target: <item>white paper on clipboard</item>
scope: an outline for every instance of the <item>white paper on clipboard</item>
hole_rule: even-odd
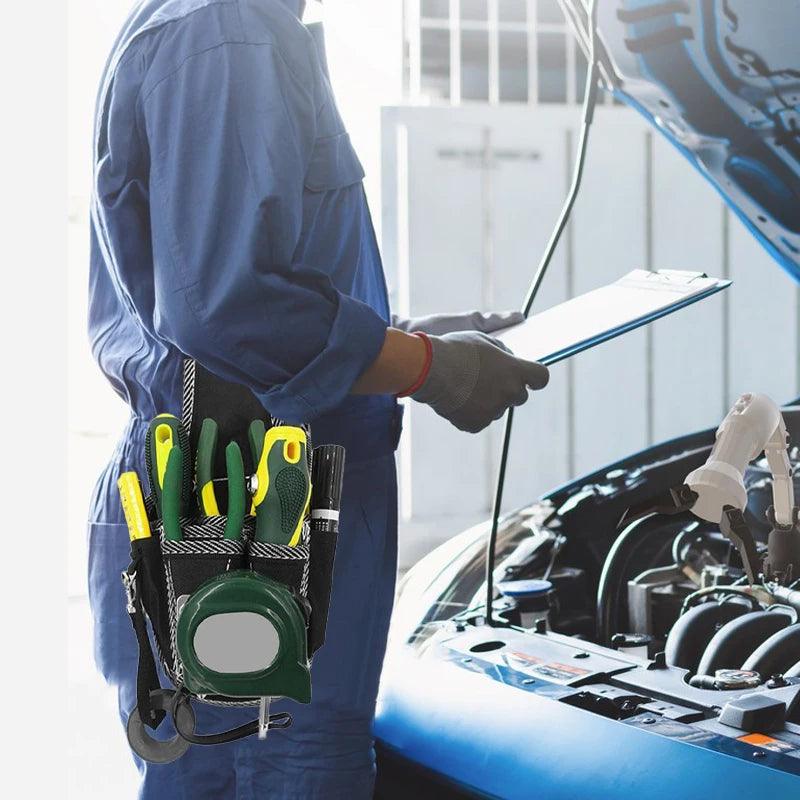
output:
[[[709,277],[702,273],[669,270],[651,271],[636,269],[614,282],[531,316],[524,322],[493,334],[511,349],[520,358],[552,364],[649,323],[727,288],[732,281]]]

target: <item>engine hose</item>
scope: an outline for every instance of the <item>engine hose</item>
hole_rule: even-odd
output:
[[[627,585],[625,579],[630,561],[636,551],[655,535],[664,536],[665,528],[674,536],[674,525],[684,525],[686,521],[677,516],[666,522],[661,514],[653,512],[630,523],[614,541],[604,563],[598,586],[596,606],[597,616],[597,636],[600,643],[609,644],[618,618],[620,603],[619,596],[620,588]]]
[[[671,549],[672,557],[674,563],[683,566],[687,563],[681,552],[686,539],[697,537],[697,526],[693,525],[685,528],[674,538]]]
[[[747,600],[751,603],[753,610],[760,610],[762,607],[760,602],[748,590],[730,585],[719,585],[717,586],[707,587],[697,590],[686,597],[681,608],[681,616],[703,599],[716,594],[740,597]]]
[[[792,624],[793,618],[783,610],[752,612],[736,618],[723,625],[711,639],[704,651],[698,667],[698,674],[712,675],[719,669],[742,669],[747,658],[768,639],[774,634]]]
[[[744,603],[735,602],[723,603],[706,602],[692,608],[680,616],[671,629],[665,645],[665,658],[667,665],[685,669],[692,673],[696,673],[703,654],[709,642],[720,627],[735,618],[748,613],[749,609]]]
[[[800,661],[798,661],[791,667],[785,671],[784,676],[788,678],[791,677],[800,677]]]
[[[800,651],[800,624],[794,624],[776,632],[762,643],[744,662],[742,669],[757,672],[763,677],[767,677],[779,674],[783,674],[793,666]]]

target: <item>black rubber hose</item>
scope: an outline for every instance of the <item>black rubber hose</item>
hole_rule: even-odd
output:
[[[681,668],[695,673],[708,643],[722,625],[750,611],[748,606],[740,602],[728,602],[724,603],[706,602],[688,610],[678,618],[669,633],[665,648],[665,658],[667,665]]]
[[[726,623],[712,638],[705,650],[698,667],[698,673],[705,675],[713,675],[717,669],[741,669],[750,654],[776,632],[790,625],[793,621],[789,614],[779,611],[760,611],[747,614]]]
[[[792,667],[800,654],[800,624],[793,624],[775,633],[760,645],[744,662],[742,669],[756,671],[763,677],[784,673]]]
[[[557,221],[523,303],[522,313],[527,318],[566,226],[579,191],[582,179],[588,143],[588,134],[593,118],[600,76],[599,66],[595,55],[597,51],[596,12],[597,0],[591,0],[591,7],[588,15],[590,30],[590,51],[587,67],[587,77],[583,102],[582,123],[575,165],[571,185]],[[507,411],[493,507],[491,528],[486,550],[486,591],[485,614],[487,626],[494,626],[493,612],[495,552],[513,423],[514,407]]]
[[[689,526],[681,531],[673,540],[671,548],[672,558],[674,563],[682,565],[686,562],[681,551],[686,540],[697,535],[696,528],[693,526]]]
[[[678,516],[665,522],[662,515],[655,512],[635,520],[626,527],[614,541],[605,560],[598,585],[596,606],[597,622],[597,640],[601,643],[610,644],[611,638],[616,631],[613,629],[617,621],[620,605],[619,594],[622,589],[627,587],[626,576],[629,570],[630,562],[636,551],[649,541],[653,535],[663,536],[665,528],[673,536],[675,524],[685,524]]]

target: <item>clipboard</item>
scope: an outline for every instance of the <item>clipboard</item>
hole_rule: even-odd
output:
[[[729,287],[732,281],[710,277],[704,273],[669,270],[651,271],[636,269],[611,283],[536,314],[521,323],[492,334],[512,350],[517,357],[551,365],[673,313],[680,309],[705,299]]]

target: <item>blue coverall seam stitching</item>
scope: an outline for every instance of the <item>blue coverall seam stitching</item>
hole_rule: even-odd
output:
[[[254,47],[272,47],[280,58],[282,62],[300,88],[308,95],[309,93],[303,85],[301,81],[284,57],[279,45],[274,42],[251,42],[233,39],[226,39],[215,44],[189,54],[171,71],[162,77],[141,96],[141,103],[146,103],[153,93],[166,81],[173,77],[182,70],[185,65],[192,59],[223,47],[230,45],[238,45]],[[313,97],[309,98],[313,104]]]
[[[254,46],[272,46],[273,42],[263,42],[257,43],[231,39],[228,39],[218,42],[205,48],[193,52],[189,54],[169,72],[156,81],[141,98],[143,105],[157,89],[166,81],[173,77],[182,70],[185,65],[192,59],[227,45],[236,44],[240,44]]]
[[[294,123],[283,88],[279,86],[279,92],[284,111],[294,130]],[[303,178],[305,180],[312,161],[314,150],[313,143],[303,164]],[[284,66],[293,77],[296,82],[300,80],[294,73],[280,49],[276,47],[275,51]],[[313,142],[317,141],[316,132],[317,116],[315,116],[315,124]],[[295,130],[294,143],[298,142],[301,138]],[[309,99],[313,107],[314,101],[313,92],[311,92]]]
[[[290,398],[300,402],[304,405],[308,413],[313,416],[317,416],[317,407],[308,400],[304,393],[297,392],[295,393],[290,393]],[[277,385],[273,388],[277,389],[277,393],[284,391],[285,384],[279,386]],[[273,390],[268,390],[264,393],[264,396],[268,395]]]
[[[347,130],[343,130],[342,132],[326,136],[316,137],[315,139],[315,143],[319,143],[341,138],[342,137],[347,136],[349,139],[349,134]]]
[[[194,15],[214,6],[238,5],[238,0],[212,0],[199,7],[192,9],[184,14],[166,19],[157,24],[144,28],[136,33],[120,56],[119,60],[116,65],[115,70],[127,63],[138,53],[133,52],[134,45],[138,44],[146,39],[148,35],[162,30],[170,25],[182,22]]]

